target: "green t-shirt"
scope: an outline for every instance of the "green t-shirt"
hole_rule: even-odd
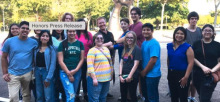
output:
[[[83,43],[77,40],[78,41],[76,41],[72,43],[69,43],[68,41],[68,50],[65,50],[64,55],[63,53],[64,57],[63,59],[65,64],[69,70],[75,69],[77,66],[80,60],[81,52],[81,50],[85,50],[84,49]],[[63,47],[62,43],[60,43],[58,48],[58,52],[62,52],[63,51]]]

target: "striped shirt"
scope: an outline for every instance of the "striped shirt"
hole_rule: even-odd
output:
[[[87,55],[87,64],[88,68],[87,71],[87,75],[90,76],[90,73],[94,74],[96,77],[99,83],[100,82],[104,82],[109,81],[111,80],[111,76],[113,71],[113,67],[112,66],[109,62],[107,58],[106,59],[105,54],[110,60],[111,62],[111,58],[110,53],[108,49],[109,48],[103,47],[102,50],[103,48],[102,52],[96,48],[94,47],[90,49]]]

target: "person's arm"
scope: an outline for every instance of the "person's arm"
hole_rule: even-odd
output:
[[[125,40],[125,36],[121,38],[120,38],[115,42],[117,43],[123,43]]]
[[[217,65],[211,70],[211,72],[215,72],[219,70],[220,70],[220,60]]]
[[[126,78],[126,82],[130,82],[132,77],[138,66],[140,61],[139,60],[135,60],[134,62],[134,66],[133,66],[131,71],[130,72],[128,77]]]
[[[180,80],[181,84],[181,87],[183,87],[187,86],[187,81],[190,74],[192,70],[194,63],[194,53],[191,47],[190,46],[187,50],[186,54],[187,56],[188,66],[184,77]]]
[[[202,64],[195,58],[194,59],[194,64],[201,68],[205,74],[209,74],[211,71],[211,69]]]
[[[114,44],[110,41],[101,45],[104,47],[108,47]]]
[[[124,78],[123,80],[122,75],[123,63],[123,59],[121,59],[119,66],[119,77],[121,82],[124,83]]]
[[[152,70],[157,61],[157,57],[153,56],[155,57],[151,57],[150,60],[144,70],[141,71],[141,76],[143,77],[151,70]]]
[[[52,47],[50,50],[51,50],[51,52],[50,59],[51,57],[50,62],[51,60],[49,67],[50,65],[49,71],[45,80],[46,82],[50,82],[50,81],[52,78],[53,77],[56,66],[56,57],[57,59],[56,49]]]
[[[63,61],[63,56],[64,58],[63,53],[62,51],[57,53],[58,61],[59,64],[62,69],[68,76],[72,76],[71,72],[69,71],[67,67]]]
[[[7,82],[9,82],[11,80],[8,73],[8,61],[7,56],[8,58],[8,53],[4,52],[2,53],[1,62],[3,75],[3,79]]]
[[[95,73],[95,61],[94,63],[95,59],[95,51],[92,50],[94,49],[90,49],[87,55],[87,67],[88,65],[87,70],[87,74],[88,72],[90,76],[93,80],[93,85],[96,86],[98,85],[98,83]]]
[[[81,52],[80,61],[75,69],[71,70],[71,74],[74,75],[81,67],[84,61],[84,55],[85,51],[83,50],[81,50]]]

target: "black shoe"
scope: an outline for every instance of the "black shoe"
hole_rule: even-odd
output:
[[[121,101],[121,97],[120,98],[119,96],[118,101]]]
[[[107,96],[108,99],[110,99],[114,98],[113,95],[112,95],[108,93]]]
[[[78,96],[75,97],[75,102],[81,102],[80,99],[80,97]]]
[[[88,102],[88,95],[85,95],[84,98],[85,101]]]

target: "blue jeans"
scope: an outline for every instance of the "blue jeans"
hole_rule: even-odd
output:
[[[51,102],[51,93],[52,87],[50,86],[54,83],[51,83],[53,81],[50,81],[50,84],[48,87],[45,87],[44,82],[46,78],[48,73],[47,72],[46,68],[44,67],[38,67],[36,68],[35,69],[35,76],[36,82],[35,80],[36,84],[36,89],[37,97],[36,101],[39,102]]]
[[[78,88],[79,83],[81,76],[81,68],[79,71],[75,73],[74,78],[74,82],[72,83],[70,82],[66,73],[62,70],[60,70],[60,78],[63,85],[66,96],[66,102],[74,102],[75,100],[75,94]]]
[[[159,102],[159,93],[158,89],[159,83],[161,76],[157,77],[149,77],[141,78],[141,84],[143,96],[145,97],[145,102]]]
[[[98,86],[94,86],[93,84],[93,80],[92,78],[88,76],[87,79],[88,96],[89,102],[106,102],[106,98],[109,91],[110,81],[104,82],[98,82]]]

